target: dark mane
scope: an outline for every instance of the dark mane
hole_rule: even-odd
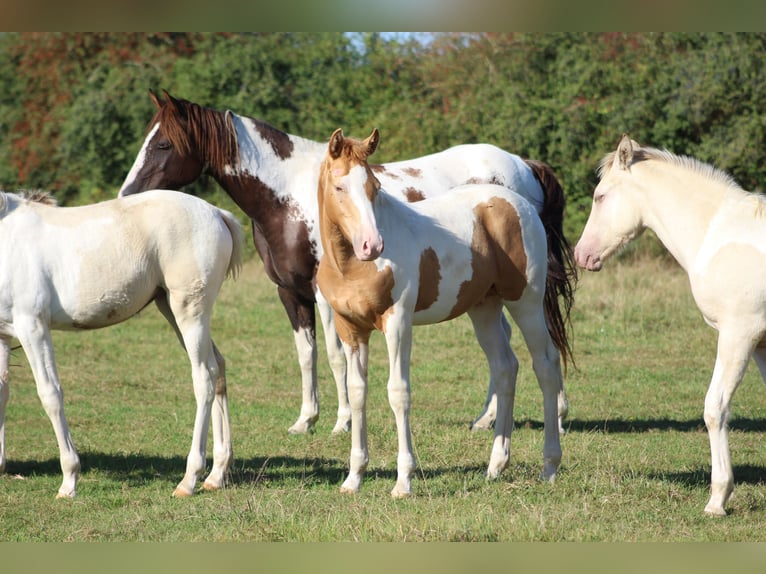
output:
[[[161,134],[183,155],[187,155],[194,150],[207,162],[211,170],[221,174],[227,165],[238,168],[239,158],[238,144],[235,131],[228,113],[215,110],[181,99],[175,99],[171,102],[167,102],[159,108],[149,125],[150,129],[159,121]]]

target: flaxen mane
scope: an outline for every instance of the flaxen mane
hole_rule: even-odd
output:
[[[58,204],[57,200],[50,192],[42,190],[23,190],[18,193],[21,198],[31,202],[39,203],[46,205],[57,206]]]
[[[171,145],[183,155],[189,154],[194,146],[200,154],[214,172],[222,173],[227,165],[238,169],[239,153],[236,133],[228,113],[218,111],[181,99],[174,99],[159,108],[149,125],[150,129],[159,122],[161,135],[170,141]]]
[[[677,155],[667,150],[639,147],[634,143],[632,163],[637,163],[641,161],[652,160],[662,161],[691,171],[700,175],[736,189],[742,189],[732,176],[722,170],[695,158],[683,155]],[[607,154],[599,164],[598,172],[599,178],[603,178],[614,160],[616,151]]]
[[[25,201],[35,202],[45,205],[57,206],[57,200],[52,196],[50,192],[39,190],[21,190],[15,195],[19,198]],[[0,214],[4,214],[8,206],[8,194],[4,192],[0,191]]]

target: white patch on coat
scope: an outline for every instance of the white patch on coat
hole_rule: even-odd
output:
[[[148,144],[154,138],[160,127],[159,121],[153,127],[145,139],[139,152],[128,174],[125,179],[118,195],[118,196],[122,196],[122,191],[134,182],[138,173],[142,169],[146,159],[146,155]]]

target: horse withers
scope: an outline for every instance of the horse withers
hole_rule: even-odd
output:
[[[710,497],[704,512],[715,515],[726,515],[725,507],[733,490],[733,474],[728,438],[728,425],[732,397],[743,377],[752,355],[766,381],[766,200],[760,195],[746,192],[726,173],[692,158],[642,146],[624,134],[616,151],[605,156],[600,165],[600,180],[594,192],[591,212],[575,251],[577,263],[590,271],[599,271],[610,256],[647,228],[652,230],[688,275],[693,296],[706,322],[719,331],[716,361],[704,404],[704,418],[709,436],[712,464]]]
[[[203,485],[208,489],[222,488],[232,455],[224,360],[210,337],[211,311],[225,277],[235,275],[241,264],[243,233],[234,216],[195,197],[171,191],[155,190],[136,196],[80,207],[61,207],[20,195],[0,192],[0,472],[5,469],[4,422],[9,393],[8,371],[12,337],[18,338],[30,363],[41,402],[53,426],[58,443],[63,480],[57,497],[75,497],[80,463],[64,413],[63,397],[54,355],[51,330],[75,330],[103,328],[126,320],[154,301],[176,333],[191,362],[193,386],[197,405],[192,440],[184,477],[173,492],[177,496],[190,496],[204,470],[208,428],[212,420],[214,440],[213,466]]]
[[[341,488],[345,492],[358,492],[368,461],[366,413],[368,342],[373,329],[385,334],[389,358],[388,396],[396,419],[398,438],[397,481],[391,493],[394,498],[409,496],[415,464],[410,437],[410,362],[413,326],[438,323],[467,313],[489,364],[491,383],[497,395],[497,416],[487,477],[495,478],[509,465],[515,386],[519,364],[510,344],[503,308],[507,309],[523,334],[544,399],[543,479],[553,481],[561,459],[557,398],[563,387],[561,356],[568,356],[570,348],[557,298],[549,292],[556,289],[547,280],[548,258],[545,229],[533,206],[521,196],[500,185],[482,184],[462,186],[444,195],[410,204],[394,199],[381,186],[367,160],[379,143],[377,129],[364,141],[345,138],[339,129],[332,134],[320,171],[318,190],[319,220],[323,250],[317,274],[319,287],[335,311],[337,328],[347,358],[349,398],[352,410],[350,471]]]

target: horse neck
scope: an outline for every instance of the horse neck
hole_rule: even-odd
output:
[[[283,132],[266,123],[256,119],[237,115],[232,113],[231,116],[236,134],[239,151],[239,164],[235,172],[241,177],[258,177],[268,184],[280,182],[289,183],[291,177],[299,175],[294,168],[294,164],[306,166],[318,176],[319,166],[326,150],[326,143],[318,142]],[[288,164],[292,164],[293,169],[289,168]]]
[[[685,270],[689,271],[704,240],[712,219],[716,215],[727,195],[727,186],[682,167],[670,165],[650,165],[655,162],[647,162],[647,166],[640,164],[632,167],[642,179],[642,187],[646,193],[644,224],[655,233],[662,243]]]
[[[316,188],[319,175],[319,166],[328,145],[288,134],[255,119],[231,114],[233,125],[237,135],[237,146],[239,150],[238,164],[210,173],[215,180],[250,217],[264,225],[273,219],[273,209],[278,205],[298,204],[305,213],[313,213],[316,209]]]

